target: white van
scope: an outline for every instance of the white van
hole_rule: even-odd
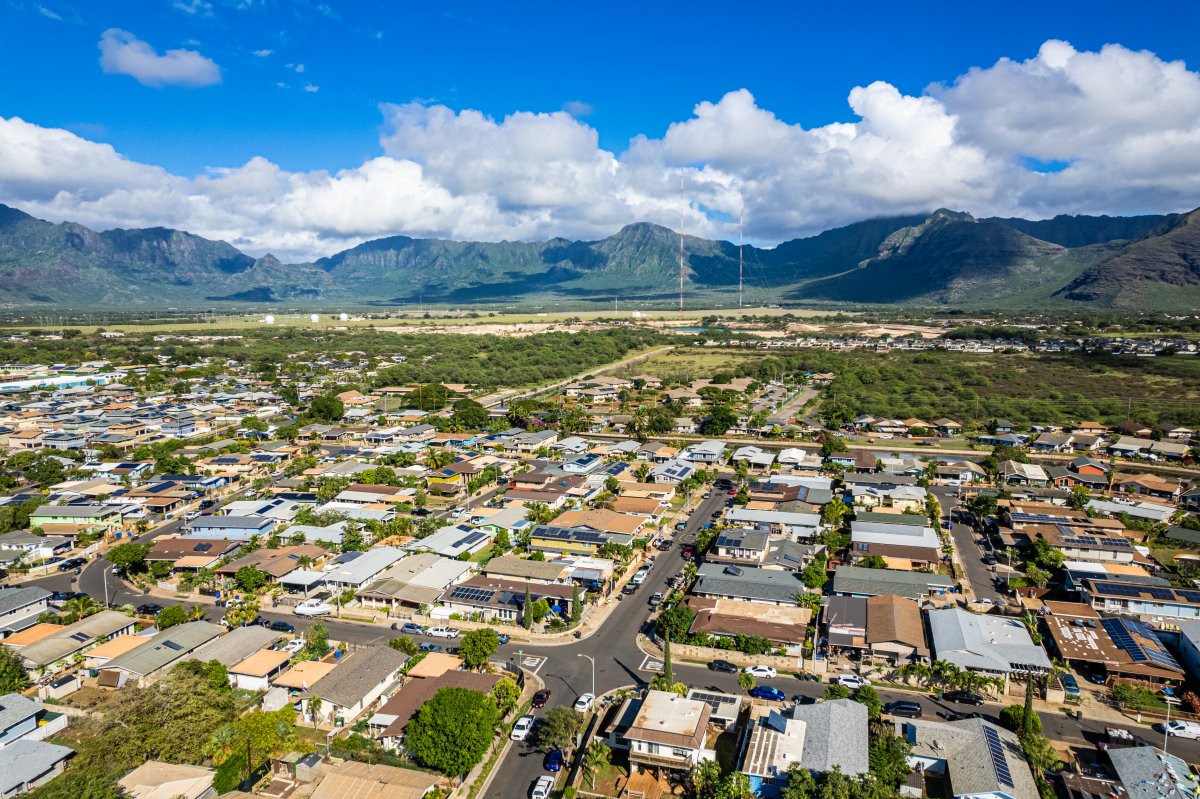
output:
[[[310,598],[300,603],[294,610],[295,615],[306,616],[321,616],[330,614],[334,609],[320,598]]]

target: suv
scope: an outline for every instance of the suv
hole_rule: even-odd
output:
[[[534,717],[530,715],[526,715],[519,718],[514,725],[510,734],[510,739],[514,741],[524,741],[528,736],[534,724]]]
[[[409,622],[411,623],[406,623],[401,627],[399,631],[404,634],[411,635],[424,635],[426,632],[426,628],[418,624]]]
[[[552,776],[546,775],[538,777],[531,790],[530,799],[549,799],[554,788],[555,780]]]
[[[884,705],[884,711],[894,716],[913,718],[920,718],[922,714],[922,708],[920,704],[912,701],[894,701]]]
[[[942,698],[951,702],[976,706],[983,706],[985,699],[980,695],[970,691],[963,690],[947,691]]]

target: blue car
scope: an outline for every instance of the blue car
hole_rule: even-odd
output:
[[[498,634],[498,640],[501,645],[508,644],[512,638],[506,634]]]
[[[544,769],[549,772],[556,773],[562,769],[564,762],[564,756],[560,750],[554,749],[547,754],[544,761]]]
[[[750,692],[750,696],[760,699],[775,701],[783,701],[786,695],[780,690],[771,686],[756,686]]]

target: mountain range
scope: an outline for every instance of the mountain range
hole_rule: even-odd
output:
[[[678,293],[679,234],[658,225],[637,222],[599,241],[469,242],[396,236],[370,241],[311,263],[285,264],[270,255],[254,259],[227,243],[168,228],[96,231],[71,222],[51,223],[0,204],[0,302],[8,307],[47,306],[105,309],[244,306],[283,303],[302,305],[488,304],[555,300],[574,303],[667,300]],[[1061,216],[1045,220],[976,218],[966,213],[942,209],[926,214],[871,219],[765,248],[746,246],[741,254],[747,304],[890,304],[1007,309],[1096,307],[1132,310],[1193,311],[1200,307],[1200,212],[1125,217]],[[695,304],[730,304],[739,288],[739,248],[731,243],[685,236],[686,292]]]

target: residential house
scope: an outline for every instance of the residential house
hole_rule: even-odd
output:
[[[0,751],[0,799],[10,799],[24,794],[44,785],[62,773],[66,762],[75,753],[69,747],[33,740],[20,740]]]
[[[1007,679],[1012,674],[1043,674],[1052,668],[1049,659],[1041,646],[1034,644],[1027,629],[1019,620],[1008,617],[974,614],[957,607],[949,607],[930,611],[927,615],[932,646],[936,659],[953,663],[960,668],[986,675]]]
[[[403,666],[410,659],[407,655],[385,646],[369,646],[360,648],[342,659],[336,668],[318,680],[301,697],[305,714],[310,717],[315,716],[319,722],[339,726],[349,726],[393,687],[399,678]],[[313,698],[321,698],[320,707],[313,708]]]
[[[454,559],[474,556],[492,545],[493,536],[484,530],[471,528],[461,524],[442,527],[434,533],[422,539],[415,539],[403,545],[403,549],[408,552],[431,552],[446,558]]]
[[[1176,624],[1181,620],[1191,620],[1200,619],[1200,591],[1161,585],[1151,585],[1114,579],[1083,578],[1078,586],[1083,601],[1099,611],[1133,616],[1144,621],[1159,623],[1167,619]]]
[[[372,608],[385,608],[391,613],[403,608],[416,609],[424,605],[433,605],[447,589],[466,580],[478,571],[478,565],[471,562],[445,558],[431,552],[423,552],[399,560],[358,591],[356,595],[362,606]]]
[[[26,668],[44,675],[55,674],[69,667],[74,656],[83,654],[102,641],[130,634],[135,630],[135,620],[118,611],[104,610],[57,629],[51,634],[19,648],[18,654]],[[14,638],[10,637],[4,643],[8,646]]]
[[[688,699],[665,691],[649,690],[643,699],[625,699],[630,710],[637,706],[632,722],[618,735],[628,746],[631,770],[646,769],[687,772],[700,763],[705,750],[705,742],[708,723],[712,711],[709,704],[695,699]],[[618,709],[617,717],[623,715]]]
[[[118,781],[121,795],[130,799],[216,799],[217,793],[213,786],[214,770],[206,767],[152,760],[143,763]]]
[[[794,765],[819,774],[837,769],[853,778],[868,771],[867,711],[864,705],[843,698],[814,705],[796,705],[787,712],[759,704],[752,705],[737,769],[748,776],[752,793],[757,797],[771,798],[780,796],[787,784],[789,768]]]
[[[220,626],[204,621],[193,621],[161,631],[152,636],[146,644],[109,661],[100,672],[99,686],[117,689],[127,681],[141,682],[177,661],[185,659],[193,652],[222,633]]]
[[[570,527],[554,525],[536,525],[530,531],[530,550],[566,554],[598,554],[605,544],[611,543],[629,546],[633,539],[633,535],[622,533],[612,533],[589,527]]]
[[[379,764],[370,764],[353,761],[345,761],[331,767],[311,795],[310,799],[346,799],[351,796],[357,799],[420,799],[430,794],[441,780],[439,775],[407,768],[402,768]]]
[[[304,544],[270,549],[261,549],[234,560],[216,570],[217,575],[233,578],[241,568],[254,568],[267,574],[270,582],[276,582],[297,569],[304,560],[310,561],[312,566],[324,560],[328,553],[324,548],[311,544]]]
[[[276,526],[276,519],[261,516],[206,515],[194,519],[189,525],[184,537],[207,539],[220,539],[246,541],[254,537],[266,538]]]
[[[545,599],[551,612],[563,618],[568,617],[574,597],[574,587],[563,584],[534,584],[499,578],[491,578],[477,575],[449,588],[440,598],[441,605],[450,613],[460,613],[466,615],[478,614],[481,618],[513,622],[520,620],[527,592],[533,602]]]
[[[698,569],[696,582],[692,589],[693,595],[715,599],[733,599],[771,605],[795,605],[795,598],[798,593],[805,593],[806,589],[798,573],[778,570],[707,563],[703,563]]]
[[[916,600],[932,596],[948,594],[954,591],[954,581],[946,575],[916,571],[902,571],[891,569],[875,569],[846,565],[836,567],[830,589],[831,593],[835,595],[866,597],[891,594]]]
[[[359,591],[395,563],[404,557],[405,553],[402,549],[392,546],[382,546],[373,548],[350,559],[345,559],[345,554],[327,565],[323,572],[323,582],[331,591],[338,592],[349,590]]]
[[[983,718],[970,718],[948,722],[914,719],[896,719],[896,733],[910,744],[911,750],[908,761],[916,773],[943,776],[948,784],[948,794],[956,799],[1038,799],[1040,794],[1019,740],[1016,734]]]
[[[29,519],[30,527],[40,527],[46,534],[73,537],[85,532],[92,532],[108,535],[116,533],[122,526],[121,509],[117,506],[101,504],[77,504],[73,505],[43,505],[34,510]]]
[[[1175,659],[1153,628],[1141,622],[1124,617],[1102,619],[1092,606],[1081,603],[1051,601],[1045,603],[1045,610],[1039,621],[1046,631],[1050,650],[1072,668],[1083,668],[1119,678],[1158,683],[1183,680],[1185,670]],[[1181,643],[1181,648],[1186,655],[1186,644]]]

